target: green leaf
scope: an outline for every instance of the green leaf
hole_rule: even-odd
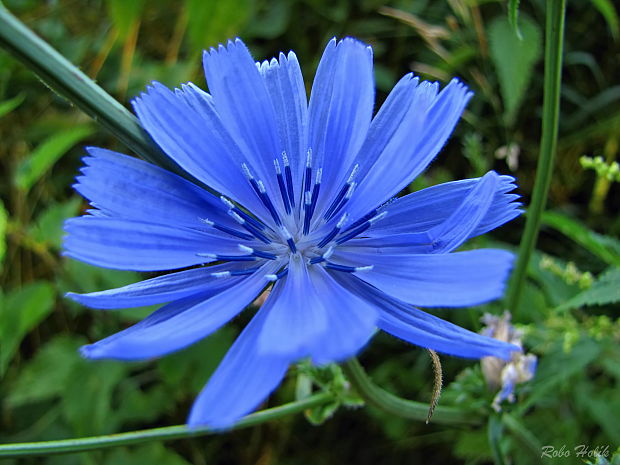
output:
[[[246,31],[246,35],[268,39],[274,39],[281,35],[285,32],[290,20],[292,3],[288,0],[273,0],[261,6],[259,4],[257,13],[248,26],[248,30]]]
[[[4,296],[0,301],[0,339],[2,346],[0,353],[0,376],[4,373],[9,363],[26,334],[39,324],[52,310],[54,301],[54,290],[48,282],[32,282]]]
[[[610,412],[618,412],[620,408],[620,399],[614,389],[603,390],[595,388],[595,384],[586,382],[582,380],[574,387],[575,395],[579,400],[580,407],[586,409],[593,420],[598,424],[597,427],[604,431],[611,438],[616,438],[620,437],[620,418],[618,415],[610,414]]]
[[[117,407],[114,412],[114,420],[120,424],[144,422],[145,423],[151,423],[155,422],[165,414],[174,413],[176,405],[171,399],[170,393],[174,392],[176,399],[181,398],[192,398],[197,391],[193,392],[188,395],[181,387],[185,386],[181,384],[174,386],[173,390],[159,382],[145,390],[144,383],[139,383],[137,377],[129,378],[123,380],[114,398],[119,400],[115,404]],[[204,380],[201,386],[204,387]]]
[[[67,384],[68,377],[75,368],[77,364],[83,362],[78,353],[78,348],[84,341],[64,335],[60,335],[41,348],[36,354],[21,370],[6,400],[6,405],[13,408],[32,403],[51,399],[61,395]]]
[[[111,18],[114,25],[118,31],[120,40],[125,40],[131,31],[133,24],[140,19],[145,4],[145,0],[107,0],[106,4],[108,8],[108,13]]]
[[[56,248],[60,248],[62,240],[63,232],[62,226],[64,221],[68,218],[76,215],[79,210],[82,203],[82,199],[74,197],[63,203],[54,203],[47,208],[36,220],[34,225],[30,229],[29,234],[37,242],[52,246]]]
[[[614,267],[604,272],[592,285],[592,286],[558,307],[557,310],[564,310],[576,308],[584,306],[603,305],[620,302],[620,268]]]
[[[25,98],[25,94],[18,94],[18,95],[8,100],[0,102],[0,117],[1,117],[11,112],[19,106],[23,102]]]
[[[555,339],[553,347],[546,351],[545,356],[540,358],[540,362],[536,370],[536,375],[530,383],[531,393],[527,398],[518,404],[518,408],[514,414],[519,416],[535,405],[544,405],[551,400],[558,400],[557,396],[563,386],[571,385],[588,370],[588,366],[598,360],[601,355],[602,346],[591,339],[581,337],[568,353],[562,349],[563,342]]]
[[[89,124],[83,124],[55,133],[38,146],[18,167],[15,177],[15,182],[18,187],[26,191],[28,191],[41,176],[49,169],[71,148],[94,132],[93,126]]]
[[[309,398],[312,394],[312,384],[315,384],[325,391],[331,392],[334,396],[333,401],[307,410],[305,413],[307,420],[314,425],[319,425],[330,419],[340,406],[357,407],[364,405],[364,402],[355,391],[351,390],[350,384],[345,376],[341,367],[336,364],[330,364],[322,366],[316,366],[307,361],[304,361],[298,364],[299,373],[297,391],[297,399]]]
[[[503,17],[497,17],[490,23],[489,30],[490,56],[496,68],[505,109],[505,121],[509,126],[513,124],[517,113],[531,79],[533,68],[540,58],[542,41],[540,29],[537,24],[525,16],[521,16],[520,22],[521,38],[516,35],[513,28],[507,19]]]
[[[242,28],[248,22],[252,8],[252,2],[248,0],[209,1],[199,0],[187,0],[186,6],[188,18],[187,34],[192,51],[197,53],[208,47],[214,46],[238,35]]]
[[[560,213],[547,211],[542,216],[542,223],[557,230],[583,247],[608,264],[616,266],[620,266],[620,241],[612,237],[601,235],[590,230],[584,225],[578,221],[566,215]]]
[[[138,281],[143,278],[139,273],[131,271],[115,270],[106,269],[87,264],[73,259],[68,259],[64,261],[64,267],[63,272],[60,276],[60,287],[63,292],[70,291],[82,293],[92,292],[124,286]]]
[[[117,419],[113,414],[113,408],[112,403],[114,391],[117,385],[127,376],[130,369],[129,365],[111,361],[90,361],[81,359],[78,354],[74,355],[80,362],[70,374],[66,382],[62,393],[61,410],[62,416],[72,428],[74,435],[83,436],[92,434],[111,433],[119,427]]]
[[[164,381],[176,389],[182,385],[192,394],[200,391],[232,344],[236,333],[231,326],[225,326],[210,336],[180,352],[170,355],[159,360],[158,367]]]
[[[499,414],[493,414],[489,417],[488,424],[488,431],[487,431],[490,448],[492,452],[494,463],[497,465],[505,465],[504,454],[500,443],[503,435],[503,426]]]
[[[8,214],[1,199],[0,202],[0,267],[1,267],[6,251],[6,236],[7,228]]]
[[[590,0],[594,6],[601,14],[605,19],[614,40],[617,40],[620,32],[620,23],[617,12],[611,0]]]

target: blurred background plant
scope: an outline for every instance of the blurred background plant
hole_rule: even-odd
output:
[[[62,456],[6,461],[10,463],[72,464],[341,463],[539,463],[542,446],[608,446],[612,454],[620,437],[620,398],[615,387],[620,380],[620,240],[618,155],[620,127],[620,21],[612,0],[568,1],[559,148],[542,234],[531,263],[519,307],[511,310],[526,349],[539,357],[535,379],[516,388],[516,403],[505,404],[497,422],[491,406],[496,393],[488,390],[479,364],[442,356],[445,384],[440,404],[455,405],[491,417],[489,425],[460,427],[403,420],[370,407],[360,410],[328,408],[223,435]],[[410,70],[428,79],[444,81],[459,75],[476,93],[454,137],[430,169],[409,188],[415,190],[444,181],[479,176],[490,169],[516,176],[526,205],[531,194],[540,135],[544,1],[521,2],[518,38],[509,21],[505,2],[497,0],[224,0],[149,0],[6,0],[4,5],[125,105],[153,79],[171,86],[190,80],[204,87],[200,61],[201,50],[235,36],[243,37],[257,58],[268,58],[283,50],[296,50],[309,86],[325,43],[333,36],[352,35],[374,46],[378,107],[398,78]],[[86,310],[62,298],[66,291],[86,292],[120,286],[140,279],[136,273],[102,270],[60,257],[63,219],[78,214],[86,206],[70,187],[79,168],[84,145],[96,145],[127,152],[126,148],[73,106],[46,88],[32,73],[4,52],[0,52],[0,261],[0,443],[66,438],[182,423],[192,401],[244,323],[248,315],[191,348],[149,364],[89,363],[78,356],[77,347],[133,323],[153,309],[147,308],[109,313]],[[429,402],[433,391],[433,370],[427,352],[379,334],[360,357],[375,382],[405,397]],[[341,372],[311,373],[301,366],[271,399],[272,406],[308,392],[308,382],[343,384]],[[455,322],[479,331],[484,310],[500,316],[505,307],[497,301],[482,308],[436,311]],[[515,249],[524,223],[519,220],[471,243],[469,247],[494,246]],[[574,453],[562,463],[584,463]],[[353,406],[360,402],[350,398],[344,405]]]

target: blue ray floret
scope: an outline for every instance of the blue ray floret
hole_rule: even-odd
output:
[[[520,214],[513,178],[490,172],[480,178],[451,182],[395,198],[431,162],[451,134],[472,93],[456,78],[443,88],[407,74],[396,85],[374,118],[374,87],[371,48],[355,39],[330,40],[322,56],[308,101],[298,61],[293,51],[257,64],[239,39],[203,53],[209,93],[190,83],[173,90],[155,82],[132,102],[141,123],[166,154],[188,173],[212,189],[208,191],[155,165],[101,148],[90,147],[74,188],[93,206],[87,215],[66,221],[65,255],[93,264],[114,269],[172,272],[125,287],[69,297],[92,308],[109,309],[165,304],[144,320],[114,335],[82,348],[83,356],[94,359],[144,360],[177,351],[211,334],[243,310],[268,287],[269,296],[227,354],[195,402],[187,423],[224,429],[259,405],[282,380],[289,365],[305,357],[318,364],[342,361],[358,353],[378,328],[419,346],[462,357],[494,356],[509,359],[515,346],[468,331],[415,308],[472,306],[501,297],[513,259],[509,252],[490,249],[454,252],[466,240],[500,226]]]

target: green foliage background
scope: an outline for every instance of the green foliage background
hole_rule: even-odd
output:
[[[454,137],[431,167],[410,189],[418,189],[448,180],[478,176],[490,169],[516,176],[526,205],[532,189],[540,133],[544,1],[521,1],[518,38],[510,25],[505,2],[489,0],[226,0],[145,1],[141,0],[13,0],[4,2],[18,17],[125,104],[153,79],[171,86],[190,80],[204,87],[200,61],[201,51],[234,36],[242,37],[259,60],[293,48],[300,60],[308,88],[325,43],[333,36],[352,35],[374,46],[378,107],[398,78],[411,70],[427,78],[444,82],[459,75],[476,93]],[[61,257],[62,220],[78,214],[86,205],[70,190],[86,144],[127,150],[5,53],[0,51],[0,285],[0,443],[66,438],[183,423],[192,401],[252,311],[246,312],[229,326],[185,351],[148,363],[89,362],[80,358],[76,348],[132,324],[153,309],[98,312],[84,309],[61,297],[66,291],[85,292],[120,286],[141,279],[137,273],[102,270]],[[541,359],[535,379],[517,390],[518,403],[504,406],[508,421],[497,432],[499,449],[509,464],[539,463],[541,445],[618,448],[620,435],[620,398],[615,387],[620,379],[620,325],[618,315],[620,296],[620,200],[617,175],[581,168],[580,155],[601,156],[609,166],[617,159],[620,124],[620,52],[618,15],[611,0],[568,1],[559,151],[543,230],[519,308],[511,309],[516,323],[525,333],[525,346]],[[5,463],[60,465],[207,464],[453,463],[482,464],[494,461],[486,426],[464,428],[406,421],[370,408],[338,410],[318,427],[300,416],[222,435],[63,456],[10,460]],[[375,382],[400,395],[422,401],[431,399],[433,372],[426,351],[379,334],[360,356]],[[494,393],[487,390],[478,363],[443,356],[446,385],[440,403],[489,412]],[[469,245],[514,248],[521,237],[522,218]],[[480,308],[436,311],[443,317],[477,331],[482,311],[503,312],[501,301]],[[268,403],[273,406],[295,398],[299,370],[294,369]],[[548,463],[584,463],[574,455],[553,460]],[[316,423],[317,411],[307,416]]]

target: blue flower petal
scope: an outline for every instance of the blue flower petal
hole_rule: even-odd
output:
[[[445,254],[412,255],[404,255],[396,253],[384,253],[380,250],[350,248],[346,251],[336,251],[330,260],[334,262],[355,266],[373,265],[373,270],[356,273],[359,278],[383,291],[387,294],[411,304],[427,307],[443,306],[448,307],[477,305],[501,297],[504,291],[505,283],[513,261],[513,254],[503,250],[485,249]]]
[[[438,93],[438,86],[425,81],[414,87],[415,79],[411,79],[409,85],[405,82],[402,86],[414,94],[402,103],[393,102],[382,115],[380,122],[393,118],[400,123],[397,128],[391,127],[391,137],[388,141],[384,137],[374,138],[372,125],[369,137],[371,144],[378,144],[378,148],[364,146],[360,152],[360,168],[366,173],[360,173],[359,185],[346,208],[352,218],[359,218],[366,214],[370,208],[375,208],[398,193],[426,168],[446,142],[462,113],[471,95],[467,88],[457,80],[454,80]],[[405,114],[402,105],[407,105]],[[369,154],[377,158],[372,159]]]
[[[207,83],[219,116],[230,133],[238,143],[249,163],[252,174],[262,181],[273,200],[279,191],[275,175],[273,160],[279,155],[283,149],[278,138],[278,127],[271,97],[254,61],[247,48],[240,39],[228,42],[227,46],[220,45],[217,50],[213,48],[203,53],[203,61]]]
[[[85,216],[65,221],[65,230],[67,234],[64,239],[65,255],[94,265],[116,269],[143,271],[171,270],[210,262],[214,260],[197,255],[201,253],[238,254],[239,239],[225,237],[205,232],[185,228],[132,220],[104,217]]]
[[[256,214],[268,217],[268,214],[252,189],[244,175],[241,166],[244,160],[237,145],[220,120],[205,93],[195,86],[184,86],[182,91],[173,92],[161,84],[153,82],[141,96],[134,99],[132,103],[141,123],[153,138],[166,153],[185,170],[212,188],[249,208]]]
[[[262,354],[257,348],[258,339],[263,331],[265,320],[275,299],[271,296],[246,327],[230,349],[194,403],[187,422],[190,427],[204,425],[217,429],[229,428],[239,419],[253,410],[278,386],[285,374],[290,361],[286,356]]]
[[[88,307],[100,309],[115,309],[137,307],[163,303],[186,298],[196,294],[206,297],[213,295],[230,286],[230,280],[215,277],[212,273],[235,270],[239,268],[239,263],[224,263],[224,264],[181,271],[149,279],[118,288],[84,294],[67,293],[66,296]],[[234,278],[237,283],[242,279]],[[252,261],[250,266],[257,266]]]
[[[392,234],[417,233],[427,231],[445,221],[447,217],[453,213],[481,180],[483,178],[475,178],[444,183],[409,194],[396,200],[381,208],[379,212],[388,211],[388,215],[369,229],[367,235],[376,237]],[[490,207],[478,225],[469,237],[483,234],[511,220],[521,213],[518,195],[508,193],[516,188],[513,176],[500,175]]]
[[[310,350],[312,361],[317,364],[322,364],[342,361],[356,354],[368,341],[376,329],[378,317],[377,308],[365,300],[358,297],[340,284],[325,270],[321,267],[313,267],[310,271],[311,280],[315,291],[321,298],[321,304],[325,306],[326,310],[328,330],[314,341]]]
[[[278,60],[274,58],[270,61],[264,61],[258,66],[269,92],[275,111],[281,147],[285,150],[291,166],[293,181],[293,188],[297,199],[301,194],[301,188],[306,159],[306,153],[308,146],[308,103],[302,73],[296,56],[292,51],[285,55],[281,52]]]
[[[443,253],[452,251],[464,243],[484,218],[493,200],[498,182],[498,177],[495,172],[489,171],[463,200],[461,204],[445,221],[426,232],[431,238],[434,247],[434,253]]]
[[[378,237],[367,239],[353,240],[349,243],[349,247],[376,247],[384,249],[388,247],[397,247],[396,253],[444,253],[452,251],[461,245],[479,225],[487,213],[495,194],[499,179],[496,173],[492,171],[484,176],[470,191],[455,210],[440,223],[425,231],[417,233],[393,234],[391,230],[384,231],[385,237]],[[391,208],[386,208],[382,210],[388,213],[391,213]]]
[[[246,278],[232,277],[223,279],[222,291],[214,295],[210,292],[175,301],[162,307],[137,324],[98,342],[82,347],[82,354],[86,357],[92,359],[112,358],[122,360],[142,360],[160,356],[179,350],[196,342],[215,331],[249,305],[265,286],[264,274],[274,272],[274,262],[269,262],[263,266],[261,270]]]
[[[263,330],[258,340],[258,350],[263,354],[270,354],[285,355],[293,359],[308,355],[310,345],[322,334],[328,329],[327,325],[328,321],[326,310],[310,279],[307,267],[299,256],[293,256],[289,263],[287,276],[281,282],[277,282],[272,291],[271,299],[275,300],[266,318]]]
[[[406,117],[410,115],[411,108],[416,102],[419,90],[419,79],[409,72],[399,80],[377,112],[370,125],[364,142],[354,162],[359,164],[358,179],[364,178],[368,173],[402,126],[407,123]]]
[[[492,356],[509,360],[513,352],[520,351],[520,347],[500,341],[472,332],[422,311],[412,307],[405,307],[386,300],[383,306],[378,325],[380,329],[413,344],[447,354],[467,358],[479,358],[487,356]]]
[[[399,338],[416,345],[443,353],[468,358],[479,358],[487,356],[494,356],[507,360],[511,358],[512,352],[521,350],[518,346],[510,344],[472,332],[415,308],[389,296],[377,289],[364,283],[355,277],[339,276],[341,282],[360,296],[377,307],[380,311],[378,324],[379,328]]]
[[[227,213],[222,203],[218,198],[188,181],[168,171],[139,159],[97,147],[86,148],[90,156],[83,159],[86,166],[81,169],[82,175],[76,178],[75,189],[93,205],[114,216],[167,224],[191,227],[204,227],[200,220],[206,218],[233,227],[238,227]]]
[[[409,233],[389,235],[382,235],[374,237],[357,238],[341,246],[339,250],[343,252],[355,252],[373,249],[379,253],[417,254],[434,253],[434,247],[431,238],[427,232],[418,232],[416,233]]]
[[[346,38],[338,42],[334,39],[329,42],[321,59],[312,88],[309,106],[309,142],[313,157],[313,165],[317,168],[322,167],[322,191],[316,208],[318,217],[333,199],[342,182],[349,176],[353,161],[364,141],[371,121],[374,102],[374,85],[372,55],[372,50],[369,46],[351,38]]]

